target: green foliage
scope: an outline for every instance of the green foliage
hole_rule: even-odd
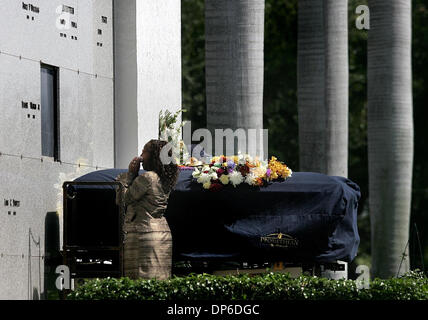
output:
[[[299,171],[299,158],[297,104],[297,0],[265,0],[264,84],[264,128],[269,129],[269,155],[275,155],[295,171]],[[426,105],[428,98],[427,82],[428,68],[428,11],[426,0],[414,0],[412,4],[412,61],[414,109],[415,143],[414,169],[413,176],[411,223],[417,222],[425,258],[425,265],[428,265],[428,214],[428,190],[426,182],[428,178],[428,150],[425,146],[427,132],[425,123],[428,116]],[[364,208],[367,209],[368,189],[367,117],[367,30],[358,30],[355,25],[356,16],[355,9],[358,5],[367,4],[368,0],[349,0],[348,15],[349,23],[349,177],[361,187],[361,198],[358,209],[360,216]],[[183,78],[183,104],[190,109],[185,119],[192,121],[192,130],[206,127],[205,72],[204,0],[182,0],[182,56]],[[363,255],[365,259],[370,256],[370,218],[366,215],[360,229],[361,243],[358,255]],[[411,229],[410,260],[413,268],[422,266],[422,262],[419,258],[419,249]]]
[[[190,120],[192,125],[192,131],[201,128],[206,128],[206,106],[205,83],[205,44],[204,11],[204,0],[181,0],[182,26],[182,42],[182,105],[188,107],[189,112],[183,116],[183,120]]]
[[[355,9],[360,5],[367,5],[368,0],[350,0],[348,8],[349,68],[349,161],[348,174],[349,178],[357,183],[361,189],[361,198],[359,202],[359,213],[361,214],[368,198],[368,173],[367,118],[367,42],[368,30],[358,30],[355,25],[358,14],[355,13]],[[367,244],[363,243],[363,247],[370,247],[369,240]],[[363,240],[371,238],[363,238]]]
[[[428,110],[427,106],[428,96],[427,84],[428,66],[428,23],[428,5],[426,0],[416,0],[412,2],[412,64],[413,86],[414,126],[414,160],[413,173],[411,226],[416,223],[419,230],[419,234],[421,242],[421,247],[425,258],[424,261],[425,266],[428,266],[428,191],[428,187],[427,183],[428,177],[428,150],[425,143],[427,139],[426,119],[428,118]],[[422,267],[422,259],[420,259],[419,248],[415,234],[415,229],[411,227],[410,256],[410,260],[412,268]]]
[[[247,274],[232,276],[216,276],[208,274],[191,274],[185,277],[176,277],[166,280],[147,279],[131,280],[126,277],[118,279],[114,278],[97,279],[87,281],[70,294],[66,299],[75,300],[368,300],[372,299],[379,300],[428,300],[428,278],[418,272],[412,272],[402,277],[384,280],[378,279],[371,280],[369,289],[358,289],[355,280],[331,280],[317,277],[303,276],[294,279],[288,274],[270,272],[261,275],[251,276]]]
[[[297,0],[266,0],[265,5],[264,63],[263,126],[268,130],[268,149],[269,157],[273,155],[285,162],[293,171],[298,171],[299,163],[297,100]]]

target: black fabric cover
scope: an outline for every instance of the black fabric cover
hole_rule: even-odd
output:
[[[357,212],[360,189],[358,185],[346,178],[308,172],[294,172],[291,178],[284,181],[271,182],[267,187],[254,187],[244,184],[234,187],[230,185],[217,192],[205,190],[201,185],[192,180],[192,169],[182,169],[175,189],[171,194],[167,211],[165,215],[172,231],[174,247],[173,251],[174,259],[195,260],[279,260],[294,262],[328,262],[336,260],[351,261],[355,258],[360,240],[357,227]],[[107,169],[89,173],[75,180],[92,182],[113,181],[118,174],[127,171],[123,169]],[[115,188],[109,186],[94,186],[94,188]],[[77,186],[77,188],[92,188],[92,186]],[[111,198],[111,192],[106,194]]]

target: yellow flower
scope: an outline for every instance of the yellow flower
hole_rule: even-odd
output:
[[[228,175],[224,174],[222,174],[219,179],[221,182],[221,183],[225,185],[229,183],[229,179]]]
[[[276,157],[272,156],[270,162],[269,160],[268,168],[272,171],[271,175],[272,179],[277,179],[278,177],[282,177],[285,179],[291,176],[291,171],[286,165],[279,161],[278,162]]]
[[[261,178],[265,176],[266,174],[266,168],[260,167],[261,166],[253,168],[252,167],[251,171],[256,177],[260,177]]]
[[[212,182],[208,181],[204,183],[203,184],[203,188],[205,189],[209,189],[211,185],[211,183]]]

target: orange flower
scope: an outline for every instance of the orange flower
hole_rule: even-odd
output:
[[[284,178],[284,179],[290,176],[291,175],[291,171],[286,165],[281,162],[277,161],[277,157],[272,156],[270,162],[269,160],[268,168],[271,169],[271,175],[272,179],[276,179],[280,177]]]
[[[250,168],[257,167],[255,165],[251,164],[247,161],[246,162],[246,166]]]
[[[254,183],[258,186],[262,186],[263,184],[263,179],[259,177],[257,178],[256,179],[256,183]]]

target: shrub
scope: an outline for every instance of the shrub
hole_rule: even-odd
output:
[[[371,281],[368,289],[358,289],[354,280],[331,280],[317,277],[303,276],[294,279],[288,274],[270,272],[262,275],[250,276],[246,274],[230,276],[216,276],[208,274],[193,274],[183,277],[173,277],[167,280],[146,279],[132,280],[126,277],[118,279],[114,278],[95,279],[87,281],[77,288],[67,296],[67,299],[80,300],[207,300],[341,300],[428,300],[428,278],[419,272],[411,272],[399,278],[383,279],[375,279]]]

